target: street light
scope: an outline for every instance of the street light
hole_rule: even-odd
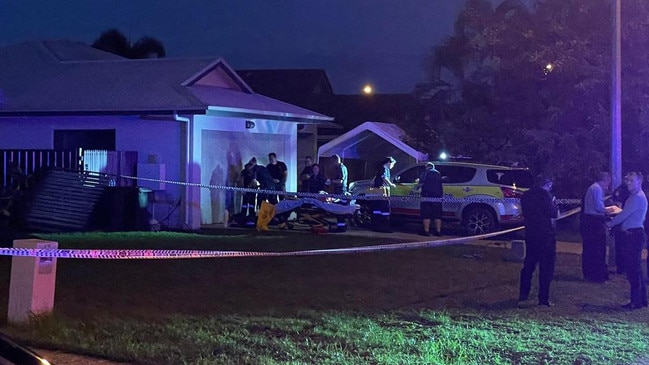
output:
[[[366,84],[363,88],[363,93],[368,95],[373,93],[373,89],[371,85],[370,84]]]
[[[612,40],[612,49],[611,108],[611,168],[612,186],[615,187],[619,186],[621,182],[621,156],[622,152],[621,147],[621,0],[612,0],[613,35]]]

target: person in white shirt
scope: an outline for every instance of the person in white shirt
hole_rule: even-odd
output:
[[[642,275],[642,251],[647,238],[644,229],[644,223],[648,205],[646,196],[642,189],[643,177],[641,173],[635,172],[630,172],[625,177],[625,182],[629,191],[629,196],[621,212],[616,215],[607,225],[609,229],[614,226],[620,224],[622,232],[621,249],[624,259],[624,263],[628,281],[630,285],[630,302],[622,306],[625,309],[632,310],[648,306],[646,285]]]

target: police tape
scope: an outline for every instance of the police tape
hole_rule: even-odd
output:
[[[498,198],[479,196],[472,196],[461,198],[457,198],[449,194],[443,196],[438,198],[434,197],[421,197],[418,192],[413,191],[408,195],[401,195],[397,196],[393,195],[388,196],[382,193],[358,195],[346,194],[313,193],[301,192],[290,192],[274,190],[217,185],[197,183],[190,183],[179,181],[160,179],[146,178],[124,175],[118,177],[131,180],[170,184],[191,187],[247,193],[271,195],[278,195],[290,197],[308,197],[322,199],[340,200],[347,201],[353,200],[358,201],[372,201],[379,200],[402,201],[409,201],[413,200],[431,202],[454,203],[506,203],[515,204],[519,202],[521,198],[507,198],[509,197]],[[557,204],[570,205],[581,204],[581,199],[556,199]]]
[[[499,231],[465,237],[401,243],[391,243],[358,247],[278,252],[248,251],[196,250],[168,250],[146,249],[56,249],[0,248],[0,256],[29,257],[52,258],[120,260],[131,259],[194,259],[252,257],[273,257],[306,256],[364,253],[432,248],[459,244],[493,237],[514,232],[525,228],[521,226]],[[560,215],[558,219],[562,219],[580,212],[580,208],[576,208]]]

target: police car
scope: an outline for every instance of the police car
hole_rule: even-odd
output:
[[[499,200],[505,198],[520,198],[524,192],[532,186],[533,178],[529,170],[524,168],[451,161],[433,162],[442,176],[444,197],[449,200],[443,203],[443,220],[460,222],[467,234],[475,235],[495,231],[499,225],[511,225],[522,224],[523,220],[519,202],[515,200]],[[394,219],[420,219],[420,210],[419,191],[412,191],[425,167],[425,163],[419,163],[392,174],[392,180],[397,186],[391,189],[391,214]],[[360,198],[355,202],[361,206],[356,217],[356,223],[361,226],[370,226],[372,216],[369,201]],[[349,189],[353,196],[363,196],[371,194],[372,179],[352,182]]]

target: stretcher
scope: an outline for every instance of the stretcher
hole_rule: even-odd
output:
[[[346,201],[338,200],[328,200],[324,201],[319,199],[306,197],[304,198],[282,200],[275,205],[275,217],[286,217],[279,222],[286,220],[287,228],[292,229],[295,224],[307,226],[315,233],[336,232],[341,232],[346,230],[346,222],[348,218],[352,218],[356,211],[360,209],[360,205],[356,204],[350,204]],[[292,211],[296,214],[296,218],[292,220],[287,220],[287,218]]]

